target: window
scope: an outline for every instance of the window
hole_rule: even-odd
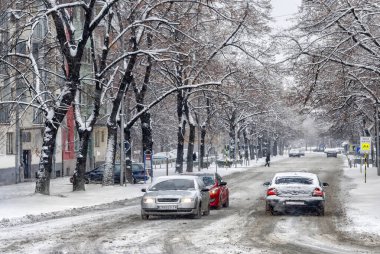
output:
[[[101,142],[104,143],[105,134],[103,130],[101,133]]]
[[[0,107],[0,123],[10,123],[10,114],[9,105],[7,105],[1,104]]]
[[[95,147],[100,147],[100,141],[99,143],[100,139],[100,137],[99,133],[100,135],[99,131],[95,131]]]
[[[34,108],[33,112],[34,110],[33,124],[43,124],[44,122],[44,114],[42,110],[39,110],[35,108]]]
[[[288,176],[290,177],[280,177],[276,178],[275,183],[278,184],[304,184],[309,185],[313,184],[313,179],[304,177],[294,177]]]
[[[31,132],[22,132],[22,142],[31,142]]]
[[[212,176],[203,176],[202,180],[203,180],[204,185],[207,186],[215,185],[214,177]]]
[[[6,142],[6,154],[14,154],[14,133],[10,132],[8,134],[7,132],[6,139],[7,137]]]
[[[0,104],[0,123],[10,123],[10,105],[4,104]],[[11,99],[9,99],[10,93],[10,88],[8,87],[1,87],[1,83],[0,85],[0,101],[6,101]],[[1,65],[0,67],[1,69]],[[6,91],[7,90],[9,91]]]

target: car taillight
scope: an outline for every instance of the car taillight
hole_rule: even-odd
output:
[[[277,190],[274,188],[269,188],[267,191],[267,196],[277,195]]]
[[[312,195],[315,196],[323,196],[323,191],[319,188],[315,188]]]

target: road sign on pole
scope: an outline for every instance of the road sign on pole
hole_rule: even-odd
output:
[[[361,153],[365,154],[369,154],[371,150],[371,137],[360,137],[360,149]]]

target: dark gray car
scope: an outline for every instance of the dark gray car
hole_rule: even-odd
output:
[[[141,215],[142,219],[147,219],[152,215],[190,215],[194,218],[201,218],[202,215],[209,215],[210,211],[209,189],[205,187],[201,179],[196,176],[175,175],[177,176],[163,176],[156,178],[148,189],[141,189],[145,193],[141,200]]]

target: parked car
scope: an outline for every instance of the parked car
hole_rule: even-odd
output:
[[[289,157],[301,157],[301,154],[299,150],[297,149],[291,149],[289,152]]]
[[[227,182],[224,182],[221,176],[217,173],[198,172],[195,172],[191,173],[184,173],[184,175],[195,175],[201,178],[206,187],[210,189],[209,194],[210,192],[210,206],[219,209],[223,206],[224,207],[228,207],[229,205],[229,189],[227,185]]]
[[[324,152],[326,153],[327,157],[337,157],[338,151],[334,148],[326,148]]]
[[[321,183],[317,175],[312,173],[302,172],[284,172],[275,174],[271,182],[265,182],[263,186],[267,186],[266,197],[266,211],[270,212],[272,215],[278,212],[283,212],[290,208],[295,209],[303,208],[314,209],[320,216],[324,216],[325,206],[325,194],[324,187],[329,185],[326,183]]]
[[[155,179],[148,189],[142,189],[142,191],[146,193],[142,196],[141,203],[141,216],[143,220],[149,219],[149,216],[156,215],[160,216],[165,215],[190,215],[194,218],[201,218],[202,215],[209,215],[210,211],[210,202],[209,189],[204,184],[200,178],[196,176],[182,175],[176,175],[174,176],[162,176]]]
[[[305,149],[304,148],[300,148],[299,151],[300,156],[305,156]]]
[[[85,182],[86,184],[91,183],[98,183],[102,182],[104,172],[105,164],[103,164],[85,173]],[[144,167],[143,163],[132,163],[132,171],[133,183],[137,183],[145,180],[146,182],[149,178],[149,177],[144,171]],[[116,183],[120,183],[120,163],[115,163],[114,174],[114,182]],[[74,176],[70,177],[70,182],[73,183],[73,177]]]

